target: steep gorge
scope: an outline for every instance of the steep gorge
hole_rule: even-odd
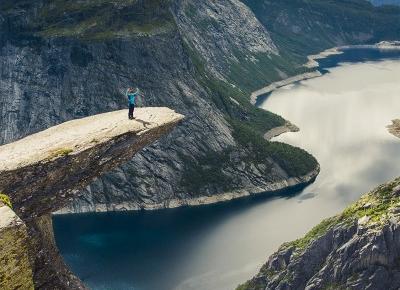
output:
[[[64,210],[76,212],[168,207],[218,201],[253,193],[282,188],[290,184],[307,183],[319,172],[316,159],[300,149],[274,142],[264,143],[261,136],[268,130],[285,124],[285,120],[271,113],[254,108],[247,100],[251,91],[269,83],[307,70],[302,65],[306,60],[306,55],[335,44],[378,40],[398,36],[398,27],[393,27],[391,34],[381,34],[379,25],[357,27],[356,31],[336,37],[337,20],[342,17],[355,24],[361,19],[343,8],[335,19],[314,18],[327,8],[322,4],[310,7],[307,14],[298,14],[306,4],[299,0],[297,9],[288,9],[286,2],[263,2],[261,11],[250,1],[225,0],[221,1],[117,1],[110,3],[104,1],[71,3],[67,1],[5,1],[1,3],[0,62],[1,66],[0,95],[1,119],[6,121],[0,124],[0,142],[6,143],[66,120],[126,107],[122,90],[128,86],[140,86],[145,96],[140,104],[172,107],[186,116],[185,122],[173,134],[141,152],[125,165],[97,180],[85,190],[82,198]],[[306,19],[311,23],[315,19],[318,27],[331,26],[326,33],[333,41],[320,43],[316,40],[318,29],[310,31],[308,26],[303,27],[293,19]],[[374,16],[386,13],[391,17],[399,15],[399,11],[387,12],[363,5],[362,9]],[[301,49],[306,41],[297,41],[303,38],[313,39],[314,46]],[[270,14],[282,7],[282,16]],[[352,7],[351,1],[339,1],[342,5]],[[281,36],[289,29],[294,35]],[[371,37],[359,37],[365,33]]]

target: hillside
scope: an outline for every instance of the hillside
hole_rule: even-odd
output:
[[[125,209],[168,207],[213,201],[217,195],[223,200],[287,186],[292,177],[303,183],[311,182],[318,172],[318,163],[312,156],[300,149],[276,142],[266,142],[261,138],[266,131],[285,124],[285,120],[275,114],[257,109],[248,103],[250,92],[274,81],[307,71],[302,65],[306,60],[306,55],[340,44],[367,42],[398,37],[400,24],[391,21],[400,15],[400,11],[375,8],[361,0],[317,1],[312,5],[306,1],[297,0],[292,8],[288,5],[294,1],[198,1],[188,0],[166,1],[123,0],[115,1],[82,1],[73,3],[65,0],[49,1],[6,0],[0,3],[0,64],[2,71],[0,82],[0,118],[8,121],[0,123],[0,143],[7,143],[67,120],[127,107],[122,91],[128,86],[140,86],[145,96],[139,104],[149,106],[168,106],[185,115],[185,122],[167,138],[163,139],[134,157],[129,163],[97,180],[85,190],[82,199],[65,210],[73,212],[117,209],[124,204],[129,204]],[[387,19],[387,27],[382,27],[382,18]],[[325,16],[332,11],[336,11],[333,18]],[[356,5],[360,15],[353,13]],[[324,37],[319,37],[322,30]]]

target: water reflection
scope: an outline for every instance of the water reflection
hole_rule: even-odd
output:
[[[400,147],[398,140],[387,132],[386,127],[393,119],[400,116],[400,61],[382,61],[356,64],[345,64],[336,68],[330,69],[330,73],[320,78],[310,80],[275,91],[261,106],[282,115],[301,127],[301,132],[282,135],[278,140],[304,148],[315,155],[321,164],[322,170],[317,181],[306,190],[315,193],[326,199],[341,197],[340,202],[347,203],[357,198],[360,192],[364,191],[381,182],[396,176],[400,173],[396,161]]]
[[[57,243],[68,264],[92,289],[181,290],[216,290],[232,289],[255,274],[267,257],[282,243],[299,237],[322,219],[337,213],[362,193],[383,182],[400,174],[400,141],[387,133],[385,127],[394,117],[400,117],[400,61],[383,61],[379,62],[347,65],[331,69],[329,73],[320,78],[306,81],[277,90],[263,103],[263,107],[280,114],[292,121],[301,128],[301,132],[286,134],[277,139],[306,149],[313,153],[321,163],[321,173],[314,184],[307,188],[299,195],[293,195],[287,198],[271,197],[259,197],[203,207],[147,212],[77,215],[56,217],[54,221]]]

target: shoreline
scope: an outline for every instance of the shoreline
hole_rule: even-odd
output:
[[[273,195],[283,190],[288,190],[297,187],[306,186],[314,181],[317,177],[320,171],[320,164],[311,172],[303,176],[297,177],[293,177],[263,186],[247,188],[219,194],[211,196],[207,196],[187,199],[183,200],[174,199],[161,203],[157,203],[145,205],[139,205],[135,203],[130,203],[126,202],[124,203],[107,205],[105,204],[100,204],[93,206],[83,207],[78,211],[67,209],[63,209],[51,214],[54,215],[68,215],[73,214],[96,213],[119,212],[124,212],[144,210],[149,211],[165,209],[172,209],[187,206],[191,207],[194,206],[199,206],[208,205],[230,201],[241,198],[255,196],[263,194]]]
[[[388,125],[387,128],[389,133],[396,137],[400,138],[400,119],[394,119],[396,120],[392,120],[392,124]]]
[[[303,65],[305,67],[311,69],[316,69],[313,71],[296,75],[290,77],[279,81],[274,82],[265,87],[262,88],[251,93],[250,98],[250,103],[255,105],[259,97],[266,94],[270,93],[274,90],[297,82],[306,80],[322,76],[321,72],[317,70],[319,67],[318,59],[323,59],[328,57],[332,55],[338,55],[343,53],[343,50],[350,49],[367,49],[392,50],[400,50],[400,41],[383,41],[373,44],[349,45],[339,46],[330,48],[323,51],[317,54],[307,56],[308,62]]]
[[[270,141],[274,138],[285,133],[294,132],[299,132],[300,130],[297,126],[288,121],[282,126],[276,127],[268,131],[264,134],[264,139],[268,141]]]
[[[312,71],[314,72],[309,72],[293,76],[283,80],[272,83],[269,85],[265,87],[253,92],[250,96],[250,104],[255,105],[259,96],[270,93],[275,90],[293,83],[322,76],[322,73],[318,71]]]

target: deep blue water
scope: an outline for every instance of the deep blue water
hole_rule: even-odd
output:
[[[214,205],[144,212],[90,214],[55,216],[53,220],[57,244],[66,262],[79,277],[92,289],[181,290],[219,290],[230,289],[254,275],[265,260],[283,242],[298,238],[325,217],[335,214],[368,189],[395,176],[400,170],[400,142],[387,134],[384,125],[388,120],[381,120],[379,114],[373,116],[382,123],[370,124],[363,122],[354,126],[363,135],[357,135],[351,131],[342,133],[344,137],[353,136],[365,139],[361,145],[354,140],[344,144],[334,138],[329,140],[335,132],[324,137],[325,143],[312,140],[311,136],[326,133],[326,128],[318,128],[318,122],[307,122],[309,118],[318,118],[311,115],[305,117],[300,113],[312,104],[305,104],[301,109],[299,103],[300,119],[294,121],[303,129],[298,137],[286,136],[288,143],[308,149],[321,161],[322,170],[317,182],[303,190],[284,192],[271,196],[263,195]],[[329,75],[329,69],[344,62],[377,61],[384,59],[399,59],[400,52],[369,50],[346,50],[344,54],[330,57],[321,61],[321,68]],[[279,103],[279,97],[272,95],[270,101],[263,102],[263,106],[272,110],[283,108],[281,114],[291,120],[299,117],[296,111],[285,111],[286,103]],[[315,86],[307,82],[282,90],[282,99],[287,98],[285,90],[296,91]],[[374,72],[387,73],[390,64],[378,68],[371,66]],[[379,135],[369,136],[369,130],[373,125],[381,129]],[[362,107],[355,99],[350,108],[367,110],[368,106]],[[362,164],[352,171],[346,171],[354,162]],[[359,160],[372,158],[372,166]],[[343,175],[331,180],[335,172]],[[332,153],[341,154],[340,158],[333,158]],[[358,174],[356,183],[350,174]],[[351,67],[342,69],[348,73]],[[343,72],[336,72],[331,75],[336,76]],[[395,104],[388,103],[389,110]],[[341,102],[336,108],[342,109]],[[382,152],[391,153],[389,157]],[[380,98],[387,97],[384,93]],[[338,180],[344,182],[336,184]]]
[[[53,221],[57,244],[65,260],[86,284],[93,289],[129,289],[152,290],[175,289],[183,281],[193,274],[191,257],[196,250],[206,243],[209,234],[216,230],[221,224],[228,223],[235,217],[261,204],[271,200],[283,198],[288,199],[296,195],[303,188],[294,188],[271,195],[262,195],[235,200],[231,202],[195,207],[186,207],[154,211],[96,213],[54,216]],[[215,260],[211,259],[200,267],[205,269],[214,267]],[[227,237],[228,244],[232,237]],[[192,289],[204,289],[196,287]]]
[[[353,63],[358,62],[373,61],[377,61],[393,59],[393,60],[400,59],[400,50],[382,50],[371,48],[358,49],[356,48],[350,48],[346,49],[343,49],[343,54],[333,55],[329,56],[329,57],[317,60],[320,66],[320,71],[327,73],[326,69],[335,67],[339,64],[348,62]]]

